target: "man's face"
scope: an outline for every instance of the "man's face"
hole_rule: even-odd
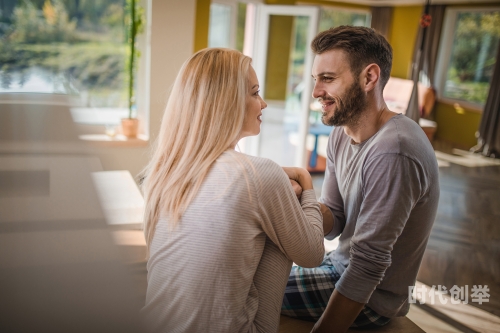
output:
[[[360,85],[359,78],[354,76],[351,70],[347,55],[343,50],[331,50],[316,56],[313,64],[312,73],[315,83],[313,91],[313,97],[318,98],[322,106],[322,121],[325,125],[334,126],[356,126],[367,104],[367,100],[366,95]]]

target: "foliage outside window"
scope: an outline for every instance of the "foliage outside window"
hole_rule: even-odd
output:
[[[451,54],[446,73],[445,84],[443,96],[448,98],[461,100],[481,105],[485,103],[488,95],[490,83],[492,77],[497,55],[498,44],[500,40],[500,10],[492,11],[464,11],[457,12]]]
[[[357,26],[361,26],[370,27],[371,19],[371,13],[365,12],[367,13],[347,10],[341,10],[327,7],[323,7],[320,11],[319,26],[318,32],[324,31],[330,28],[339,26],[344,25]]]
[[[124,0],[3,0],[0,17],[0,92],[20,91],[25,92],[50,92],[74,94],[79,96],[82,105],[88,107],[100,107],[123,108],[124,114],[128,105],[127,90],[127,61],[129,54],[127,26],[124,21],[128,15]]]

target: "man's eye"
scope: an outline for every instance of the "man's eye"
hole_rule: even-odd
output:
[[[333,79],[333,77],[331,77],[323,76],[322,79],[324,81],[332,81]]]
[[[257,96],[258,96],[260,92],[260,90],[258,90],[252,95]]]

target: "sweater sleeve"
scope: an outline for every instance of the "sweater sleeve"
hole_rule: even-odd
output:
[[[262,219],[262,228],[266,234],[290,260],[303,267],[315,267],[321,264],[324,254],[322,216],[313,190],[303,191],[300,203],[290,184],[288,177],[280,166],[271,161],[267,160],[264,170],[260,174],[256,183],[258,191],[257,196],[259,200],[260,215]]]
[[[385,154],[374,158],[364,166],[363,177],[363,202],[356,223],[356,230],[351,240],[350,263],[336,285],[336,289],[343,295],[356,302],[367,303],[371,295],[384,276],[386,270],[391,264],[391,255],[393,247],[404,228],[412,209],[422,194],[419,168],[413,160],[398,154]]]
[[[334,222],[333,227],[329,234],[324,237],[327,239],[332,240],[341,234],[344,229],[346,221],[344,210],[344,202],[339,190],[337,177],[335,169],[335,163],[333,156],[332,147],[328,147],[327,152],[327,157],[328,161],[326,169],[322,190],[322,195],[318,201],[323,204],[330,210],[334,218]],[[334,142],[331,137],[329,142]]]

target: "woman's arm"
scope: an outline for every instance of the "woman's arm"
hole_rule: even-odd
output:
[[[259,202],[262,219],[262,226],[267,235],[280,249],[287,257],[299,265],[306,267],[316,267],[322,262],[324,254],[323,229],[322,215],[313,190],[310,174],[296,174],[291,176],[301,185],[303,192],[299,203],[290,183],[289,176],[275,162],[267,161],[263,172],[259,172],[260,178],[256,183],[258,191]]]
[[[289,178],[293,188],[299,200],[300,200],[300,196],[303,190],[313,189],[312,179],[308,171],[302,168],[294,167],[283,167],[283,169]],[[323,218],[323,225],[324,235],[328,235],[332,231],[334,223],[334,219],[333,215],[328,207],[320,202],[320,210],[322,214]],[[297,187],[300,187],[300,191],[299,190]],[[299,196],[298,192],[300,192]]]

